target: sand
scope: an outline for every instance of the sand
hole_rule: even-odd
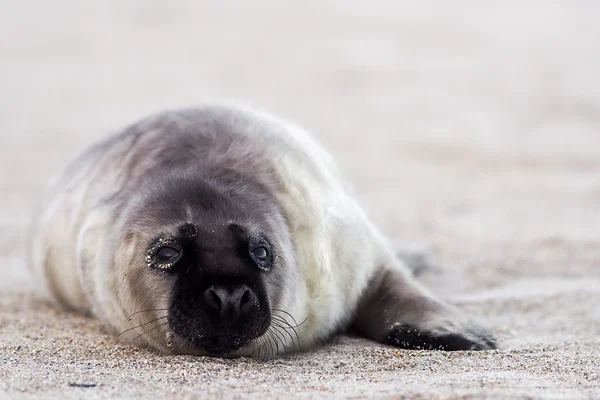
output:
[[[26,0],[0,3],[0,397],[9,398],[289,398],[600,398],[600,73],[600,3],[593,1],[448,2],[368,1],[233,1],[43,2]],[[410,242],[428,249],[438,267],[422,278],[425,285],[487,323],[501,340],[501,350],[482,352],[401,351],[357,338],[338,337],[316,351],[266,362],[178,356],[167,357],[116,342],[94,320],[56,310],[33,297],[24,259],[27,228],[36,199],[51,174],[80,148],[134,120],[157,110],[234,97],[283,115],[304,125],[330,150],[354,183],[360,201],[394,243]]]

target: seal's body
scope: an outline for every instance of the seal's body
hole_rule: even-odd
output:
[[[354,199],[332,160],[302,129],[262,112],[231,106],[208,106],[194,109],[165,112],[139,122],[87,150],[52,182],[34,229],[31,246],[31,268],[52,297],[64,307],[95,315],[112,331],[126,341],[148,345],[164,353],[269,356],[294,349],[307,348],[341,330],[352,327],[371,339],[405,348],[484,349],[496,347],[491,334],[420,288]]]

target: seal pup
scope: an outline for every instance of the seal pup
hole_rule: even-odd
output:
[[[478,350],[496,348],[493,335],[454,307],[435,298],[415,281],[406,265],[362,210],[332,159],[302,128],[264,112],[239,106],[211,105],[163,112],[140,121],[89,148],[53,179],[46,193],[31,238],[31,267],[43,289],[62,307],[95,316],[123,341],[151,347],[166,354],[272,357],[285,352],[310,348],[340,331],[351,329],[372,340],[407,349]]]

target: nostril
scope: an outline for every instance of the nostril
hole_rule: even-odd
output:
[[[205,291],[204,296],[206,302],[209,307],[216,311],[220,311],[222,308],[222,299],[215,289],[214,288],[210,288]]]
[[[255,292],[245,284],[234,288],[221,286],[212,286],[205,290],[203,294],[207,310],[212,314],[218,317],[222,323],[233,324],[237,323],[240,318],[247,315],[257,302],[257,298]]]
[[[252,307],[256,300],[256,297],[251,289],[246,286],[242,288],[243,293],[239,301],[239,306],[240,310],[242,313],[247,311],[248,309]]]
[[[249,290],[246,290],[242,296],[242,297],[240,300],[240,306],[243,307],[244,305],[245,304],[249,302],[250,298],[251,295]]]

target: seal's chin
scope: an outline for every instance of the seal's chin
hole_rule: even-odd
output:
[[[241,335],[237,332],[226,332],[209,336],[207,335],[189,335],[185,337],[173,332],[172,338],[173,348],[176,354],[188,354],[200,356],[213,356],[227,358],[246,357],[250,357],[256,352],[256,345],[254,342],[262,335],[254,336]]]
[[[200,339],[191,341],[193,345],[204,350],[213,356],[226,356],[231,353],[239,350],[250,342],[252,338],[236,335],[219,335],[217,336],[204,337]]]

